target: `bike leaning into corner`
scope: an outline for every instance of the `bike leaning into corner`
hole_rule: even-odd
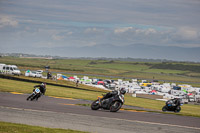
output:
[[[183,101],[182,103],[181,99],[177,98],[173,98],[175,99],[171,99],[167,101],[165,106],[163,106],[162,110],[163,112],[170,111],[175,111],[173,112],[177,113],[181,111],[181,107],[179,107],[183,105]]]
[[[97,110],[101,108],[106,110],[110,110],[110,112],[116,112],[121,108],[124,103],[124,95],[126,92],[127,91],[123,88],[118,91],[114,91],[110,92],[103,96],[103,97],[102,99],[99,95],[98,98],[98,99],[94,101],[91,105],[91,109],[93,110]]]
[[[41,97],[41,95],[44,95],[46,91],[46,83],[41,83],[43,84],[34,86],[35,90],[34,88],[33,91],[31,95],[29,96],[28,96],[26,100],[29,100],[30,98],[31,101],[35,99],[36,100],[38,100],[39,97]]]

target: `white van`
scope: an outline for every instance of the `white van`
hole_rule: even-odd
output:
[[[5,74],[9,74],[20,75],[21,73],[17,66],[16,65],[12,65],[0,64],[0,73]]]

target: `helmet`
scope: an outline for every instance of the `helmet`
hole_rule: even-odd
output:
[[[41,86],[46,87],[46,83],[41,83]]]
[[[124,95],[126,92],[125,88],[121,88],[120,91],[120,93]]]

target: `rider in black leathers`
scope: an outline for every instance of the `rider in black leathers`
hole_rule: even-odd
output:
[[[125,88],[121,88],[119,91],[113,90],[115,91],[110,92],[103,96],[103,98],[101,100],[103,101],[102,104],[105,105],[109,102],[109,99],[117,95],[121,95],[120,94],[124,95],[126,92]]]
[[[179,106],[180,104],[180,99],[178,98],[173,98],[175,99],[171,99],[173,103],[172,105],[175,106]]]
[[[41,95],[45,95],[46,89],[46,83],[42,83],[41,85],[37,85],[33,87],[35,88],[39,88],[41,93],[41,94],[36,97],[36,99],[37,101],[40,96],[41,98]],[[34,88],[33,91],[35,90]]]
[[[43,83],[39,85],[35,85],[34,88],[38,88],[39,88],[42,94],[45,95],[46,89],[46,83]],[[35,89],[32,90],[34,91]]]

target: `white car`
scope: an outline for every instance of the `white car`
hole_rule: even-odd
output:
[[[41,78],[42,77],[42,73],[37,71],[31,71],[29,75],[29,76],[33,77],[37,77]]]
[[[37,70],[37,72],[42,73],[43,73],[43,70]]]

